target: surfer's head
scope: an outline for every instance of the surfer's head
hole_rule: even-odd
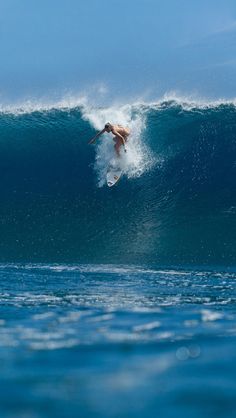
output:
[[[105,124],[105,128],[104,126],[106,132],[111,132],[112,126],[109,122]]]

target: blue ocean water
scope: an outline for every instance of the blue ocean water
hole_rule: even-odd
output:
[[[236,273],[217,269],[210,271],[185,269],[158,270],[135,266],[87,265],[7,265],[1,265],[0,272],[1,295],[0,300],[0,350],[1,370],[0,413],[2,418],[95,417],[189,417],[234,417],[236,400],[236,354],[235,350],[236,336]]]
[[[0,262],[118,263],[176,265],[235,265],[236,249],[235,241],[236,231],[235,213],[236,209],[236,106],[231,103],[222,103],[201,105],[171,101],[148,105],[140,104],[102,108],[83,106],[62,108],[5,110],[0,115],[0,162],[1,182],[0,229]],[[127,149],[127,158],[124,162],[124,175],[116,188],[108,189],[104,184],[107,164],[114,155],[112,137],[104,136],[95,147],[86,143],[108,120],[130,126],[131,135]]]
[[[3,109],[0,114],[0,162],[1,184],[0,227],[0,353],[1,367],[0,416],[4,418],[119,417],[214,417],[233,416],[235,408],[235,354],[236,202],[236,108],[234,103],[193,103],[176,100],[170,100],[152,104],[115,105],[99,108],[83,103],[76,106],[23,107]],[[106,135],[95,147],[86,145],[88,141],[107,121],[128,125],[131,129],[126,155],[122,156],[123,175],[118,185],[110,189],[105,184],[106,169],[110,159],[114,158],[113,141]]]

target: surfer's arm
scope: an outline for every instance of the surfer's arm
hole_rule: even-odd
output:
[[[89,140],[88,144],[90,144],[94,143],[99,136],[105,132],[105,129],[104,129],[97,134],[90,140]]]

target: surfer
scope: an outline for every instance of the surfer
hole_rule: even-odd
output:
[[[113,125],[108,122],[100,132],[87,143],[90,144],[94,143],[99,136],[106,132],[108,133],[112,133],[114,135],[113,140],[115,143],[114,147],[116,152],[117,156],[120,157],[120,148],[123,144],[124,148],[124,151],[127,152],[125,147],[128,137],[130,133],[130,129],[124,127],[120,125]]]

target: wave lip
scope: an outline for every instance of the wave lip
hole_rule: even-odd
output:
[[[79,108],[84,108],[84,116],[91,120],[93,126],[99,130],[101,127],[101,119],[105,123],[108,119],[123,120],[127,120],[125,114],[129,114],[131,110],[157,109],[162,107],[181,106],[184,110],[199,109],[212,109],[223,105],[236,106],[236,98],[223,98],[213,99],[201,98],[194,96],[180,94],[174,91],[172,91],[165,94],[157,100],[148,100],[141,98],[129,100],[119,100],[102,107],[100,104],[100,96],[99,101],[96,105],[96,92],[94,97],[85,93],[77,94],[68,94],[63,97],[54,99],[42,98],[34,99],[30,98],[13,103],[0,103],[0,114],[12,114],[17,115],[28,114],[36,112],[49,112],[55,110],[69,111]],[[96,115],[96,110],[99,111]]]

